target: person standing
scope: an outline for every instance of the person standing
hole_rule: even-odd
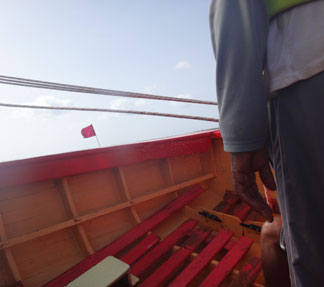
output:
[[[324,1],[294,0],[212,0],[210,8],[210,24],[212,43],[216,60],[216,86],[220,117],[220,127],[224,143],[224,151],[231,153],[231,165],[234,190],[249,204],[271,222],[273,218],[271,210],[258,192],[254,174],[258,172],[265,186],[274,191],[276,187],[269,164],[270,158],[276,175],[277,195],[282,216],[283,231],[282,236],[286,246],[291,286],[317,286],[321,283],[324,266],[324,232],[322,228],[324,221],[324,132]],[[272,17],[269,21],[269,12]]]

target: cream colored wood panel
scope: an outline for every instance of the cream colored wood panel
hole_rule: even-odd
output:
[[[129,209],[125,210],[122,210],[103,216],[97,218],[90,221],[84,223],[83,226],[90,242],[94,250],[96,251],[100,249],[131,228],[135,225],[132,215]]]
[[[77,241],[76,235],[71,229],[65,229],[46,236],[12,247],[12,252],[19,270],[23,279],[24,285],[26,287],[35,287],[40,286],[59,275],[85,258]]]
[[[136,205],[136,209],[138,213],[138,214],[142,220],[152,215],[162,208],[163,207],[172,201],[176,198],[176,194],[173,192],[162,196]]]
[[[91,211],[97,210],[114,205],[123,201],[123,194],[120,190],[120,185],[118,181],[118,175],[115,170],[111,169],[83,175],[70,177],[67,178],[68,185],[71,192],[74,203],[77,211],[79,215],[85,214]]]
[[[182,182],[188,180],[192,178],[197,177],[203,174],[203,172],[200,159],[200,155],[198,154],[192,154],[194,155],[189,155],[180,157],[172,158],[170,159],[170,163],[173,174],[173,178],[176,184],[177,183]]]
[[[150,193],[168,186],[168,182],[166,182],[162,172],[162,168],[160,164],[159,160],[150,160],[152,161],[147,161],[137,164],[123,167],[124,172],[129,191],[131,197],[134,198]]]
[[[0,193],[0,211],[2,214],[4,225],[8,238],[11,238],[28,233],[62,222],[68,218],[61,195],[56,188],[54,182],[48,181],[49,182],[44,182],[26,185],[21,186],[4,190]]]
[[[203,153],[200,154],[200,160],[202,169],[204,173],[214,172],[214,156],[212,148],[210,148],[207,152]]]

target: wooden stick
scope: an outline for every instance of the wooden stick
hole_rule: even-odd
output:
[[[169,158],[167,158],[168,169],[170,178],[171,184],[174,184],[175,182],[173,174],[172,166]]]
[[[171,163],[170,158],[167,158],[167,160],[168,172],[171,183],[173,185],[175,184],[174,175]],[[177,190],[176,193],[177,197],[179,194],[179,193]]]
[[[212,169],[215,175],[215,178],[217,174],[216,163],[214,151],[213,144],[212,145],[210,149],[210,153],[212,164]]]
[[[65,198],[68,205],[69,210],[73,217],[73,218],[77,218],[78,214],[73,200],[71,192],[67,182],[66,178],[64,178],[60,180],[60,185],[62,188],[63,193]],[[88,255],[92,255],[94,252],[94,250],[82,225],[78,224],[76,227],[78,232],[79,237],[84,249],[87,253]]]
[[[9,266],[14,278],[16,282],[21,281],[22,281],[22,278],[20,273],[15,262],[11,249],[10,250],[9,248],[4,250],[5,255]],[[7,240],[7,237],[4,226],[2,215],[0,213],[0,239],[3,243],[4,242]]]
[[[118,170],[119,175],[121,180],[123,189],[125,196],[128,201],[131,201],[131,197],[129,191],[128,186],[125,175],[124,171],[122,167],[119,167]],[[136,207],[131,206],[130,209],[133,216],[136,222],[139,223],[141,222],[141,220],[135,208]]]

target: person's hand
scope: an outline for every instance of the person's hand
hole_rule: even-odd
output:
[[[231,153],[231,166],[234,191],[237,194],[249,205],[267,219],[267,221],[272,222],[273,218],[272,211],[270,207],[262,197],[257,188],[255,177],[255,172],[259,172],[260,177],[264,185],[271,190],[276,190],[276,185],[269,163],[269,157],[266,148],[263,148],[258,150],[247,152]]]

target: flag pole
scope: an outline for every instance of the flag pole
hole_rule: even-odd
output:
[[[99,146],[100,149],[101,147],[99,140],[97,136],[97,133],[95,132],[96,139]],[[94,132],[95,130],[93,124],[91,124],[93,128]]]
[[[96,134],[97,143],[98,141],[99,148],[101,148],[101,146],[98,138]]]

